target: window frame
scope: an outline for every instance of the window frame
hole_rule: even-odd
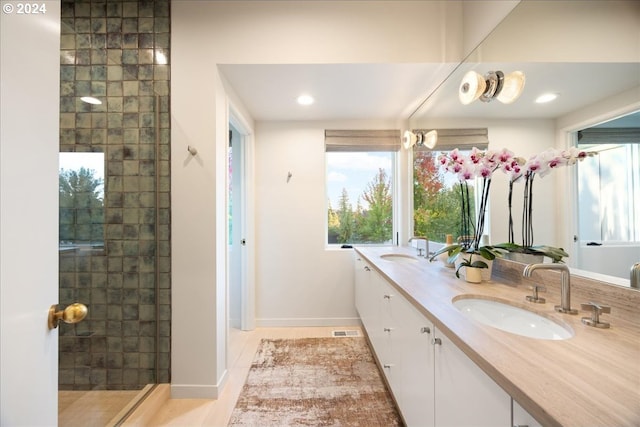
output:
[[[355,245],[362,246],[371,246],[390,247],[398,244],[398,234],[400,217],[399,213],[401,204],[400,197],[399,169],[400,130],[325,130],[325,176],[324,185],[325,203],[324,240],[325,248],[330,250],[341,249],[345,246],[351,247]],[[389,172],[392,213],[391,214],[392,231],[390,243],[329,243],[329,224],[327,216],[329,210],[328,183],[328,177],[329,167],[327,154],[330,152],[341,152],[348,153],[359,152],[363,153],[380,152],[389,153],[391,158],[391,168]],[[332,138],[343,138],[342,142],[334,139],[333,144],[336,149],[326,149],[332,142],[326,143]]]

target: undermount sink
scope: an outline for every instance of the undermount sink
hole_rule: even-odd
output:
[[[486,325],[511,333],[535,339],[550,340],[562,340],[571,338],[574,334],[570,327],[562,325],[534,312],[503,302],[470,296],[454,297],[453,304],[457,309],[470,318]]]
[[[413,263],[418,261],[418,258],[414,257],[410,255],[400,254],[385,254],[380,256],[382,259],[390,261],[398,262]]]

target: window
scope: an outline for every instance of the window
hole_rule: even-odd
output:
[[[413,210],[414,214],[413,235],[426,237],[431,241],[445,243],[447,234],[453,235],[455,239],[460,236],[462,228],[462,189],[457,178],[450,174],[444,174],[441,170],[437,158],[440,152],[448,151],[458,147],[462,154],[467,154],[474,146],[480,149],[486,149],[488,145],[488,134],[487,129],[438,129],[438,141],[436,149],[430,150],[423,147],[415,146],[413,153]],[[474,222],[477,217],[476,207],[476,182],[468,182],[471,218]],[[426,133],[427,129],[416,131]]]
[[[584,243],[594,242],[599,243],[627,243],[640,242],[640,171],[637,166],[640,162],[640,143],[612,144],[585,144],[579,143],[578,148],[585,151],[597,151],[598,155],[586,158],[577,164],[578,184],[579,228],[580,240]]]
[[[100,249],[104,248],[104,153],[96,153],[64,152],[59,154],[59,246],[61,251],[72,250]]]
[[[395,163],[396,153],[400,146],[399,131],[331,131],[327,130],[325,134],[326,148],[326,183],[328,204],[327,209],[327,244],[392,244],[394,235],[393,206]]]

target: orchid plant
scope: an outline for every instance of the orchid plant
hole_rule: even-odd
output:
[[[448,253],[450,263],[460,252],[477,253],[490,260],[501,254],[500,250],[519,252],[536,253],[548,256],[556,263],[568,254],[561,248],[555,248],[548,246],[533,246],[533,225],[532,221],[533,205],[533,184],[535,176],[544,177],[558,167],[572,165],[580,160],[597,153],[580,151],[574,147],[567,150],[548,149],[527,159],[517,156],[511,151],[505,148],[498,150],[480,150],[474,147],[467,156],[456,149],[449,152],[442,152],[438,157],[439,165],[445,172],[455,174],[461,187],[462,218],[460,234],[462,239],[460,244],[447,246],[438,251],[431,259],[444,252]],[[509,176],[509,193],[508,197],[509,219],[508,230],[509,242],[504,244],[480,247],[485,224],[485,219],[490,187],[493,173],[499,169]],[[512,200],[514,184],[519,181],[524,181],[524,205],[522,221],[522,246],[515,244],[512,210]],[[475,227],[471,216],[471,207],[468,180],[482,179],[482,189]]]
[[[491,248],[480,246],[485,225],[485,219],[492,176],[495,171],[503,167],[503,163],[510,157],[507,151],[480,150],[474,147],[467,156],[457,149],[442,153],[437,157],[441,168],[446,172],[454,174],[458,177],[461,193],[462,214],[460,235],[462,240],[459,244],[447,246],[436,253],[434,257],[444,252],[448,253],[450,261],[461,252],[481,254],[484,258],[492,260],[501,253]],[[482,185],[479,208],[475,225],[472,220],[469,187],[469,180],[481,179]]]
[[[514,252],[531,253],[549,256],[554,262],[559,262],[568,255],[562,248],[556,248],[548,246],[533,246],[534,237],[533,230],[533,185],[536,174],[542,178],[558,167],[574,165],[578,161],[598,153],[579,151],[575,146],[567,150],[562,150],[550,148],[526,160],[521,157],[512,156],[509,160],[504,160],[502,169],[509,177],[509,185],[508,206],[509,214],[508,243],[493,246],[494,247]],[[522,221],[522,245],[515,244],[512,213],[512,200],[514,183],[520,180],[524,180],[524,201]]]

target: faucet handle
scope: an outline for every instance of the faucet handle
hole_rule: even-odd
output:
[[[534,285],[529,287],[529,289],[533,291],[533,294],[531,295],[526,296],[526,300],[536,303],[544,303],[546,302],[545,298],[541,298],[538,294],[541,292],[546,292],[546,287],[545,287],[541,285]]]
[[[584,324],[595,327],[600,328],[609,328],[610,324],[606,322],[600,322],[599,318],[600,314],[607,313],[611,313],[611,307],[598,304],[599,303],[590,302],[581,304],[581,309],[585,311],[591,311],[591,317],[584,317],[581,319]]]

